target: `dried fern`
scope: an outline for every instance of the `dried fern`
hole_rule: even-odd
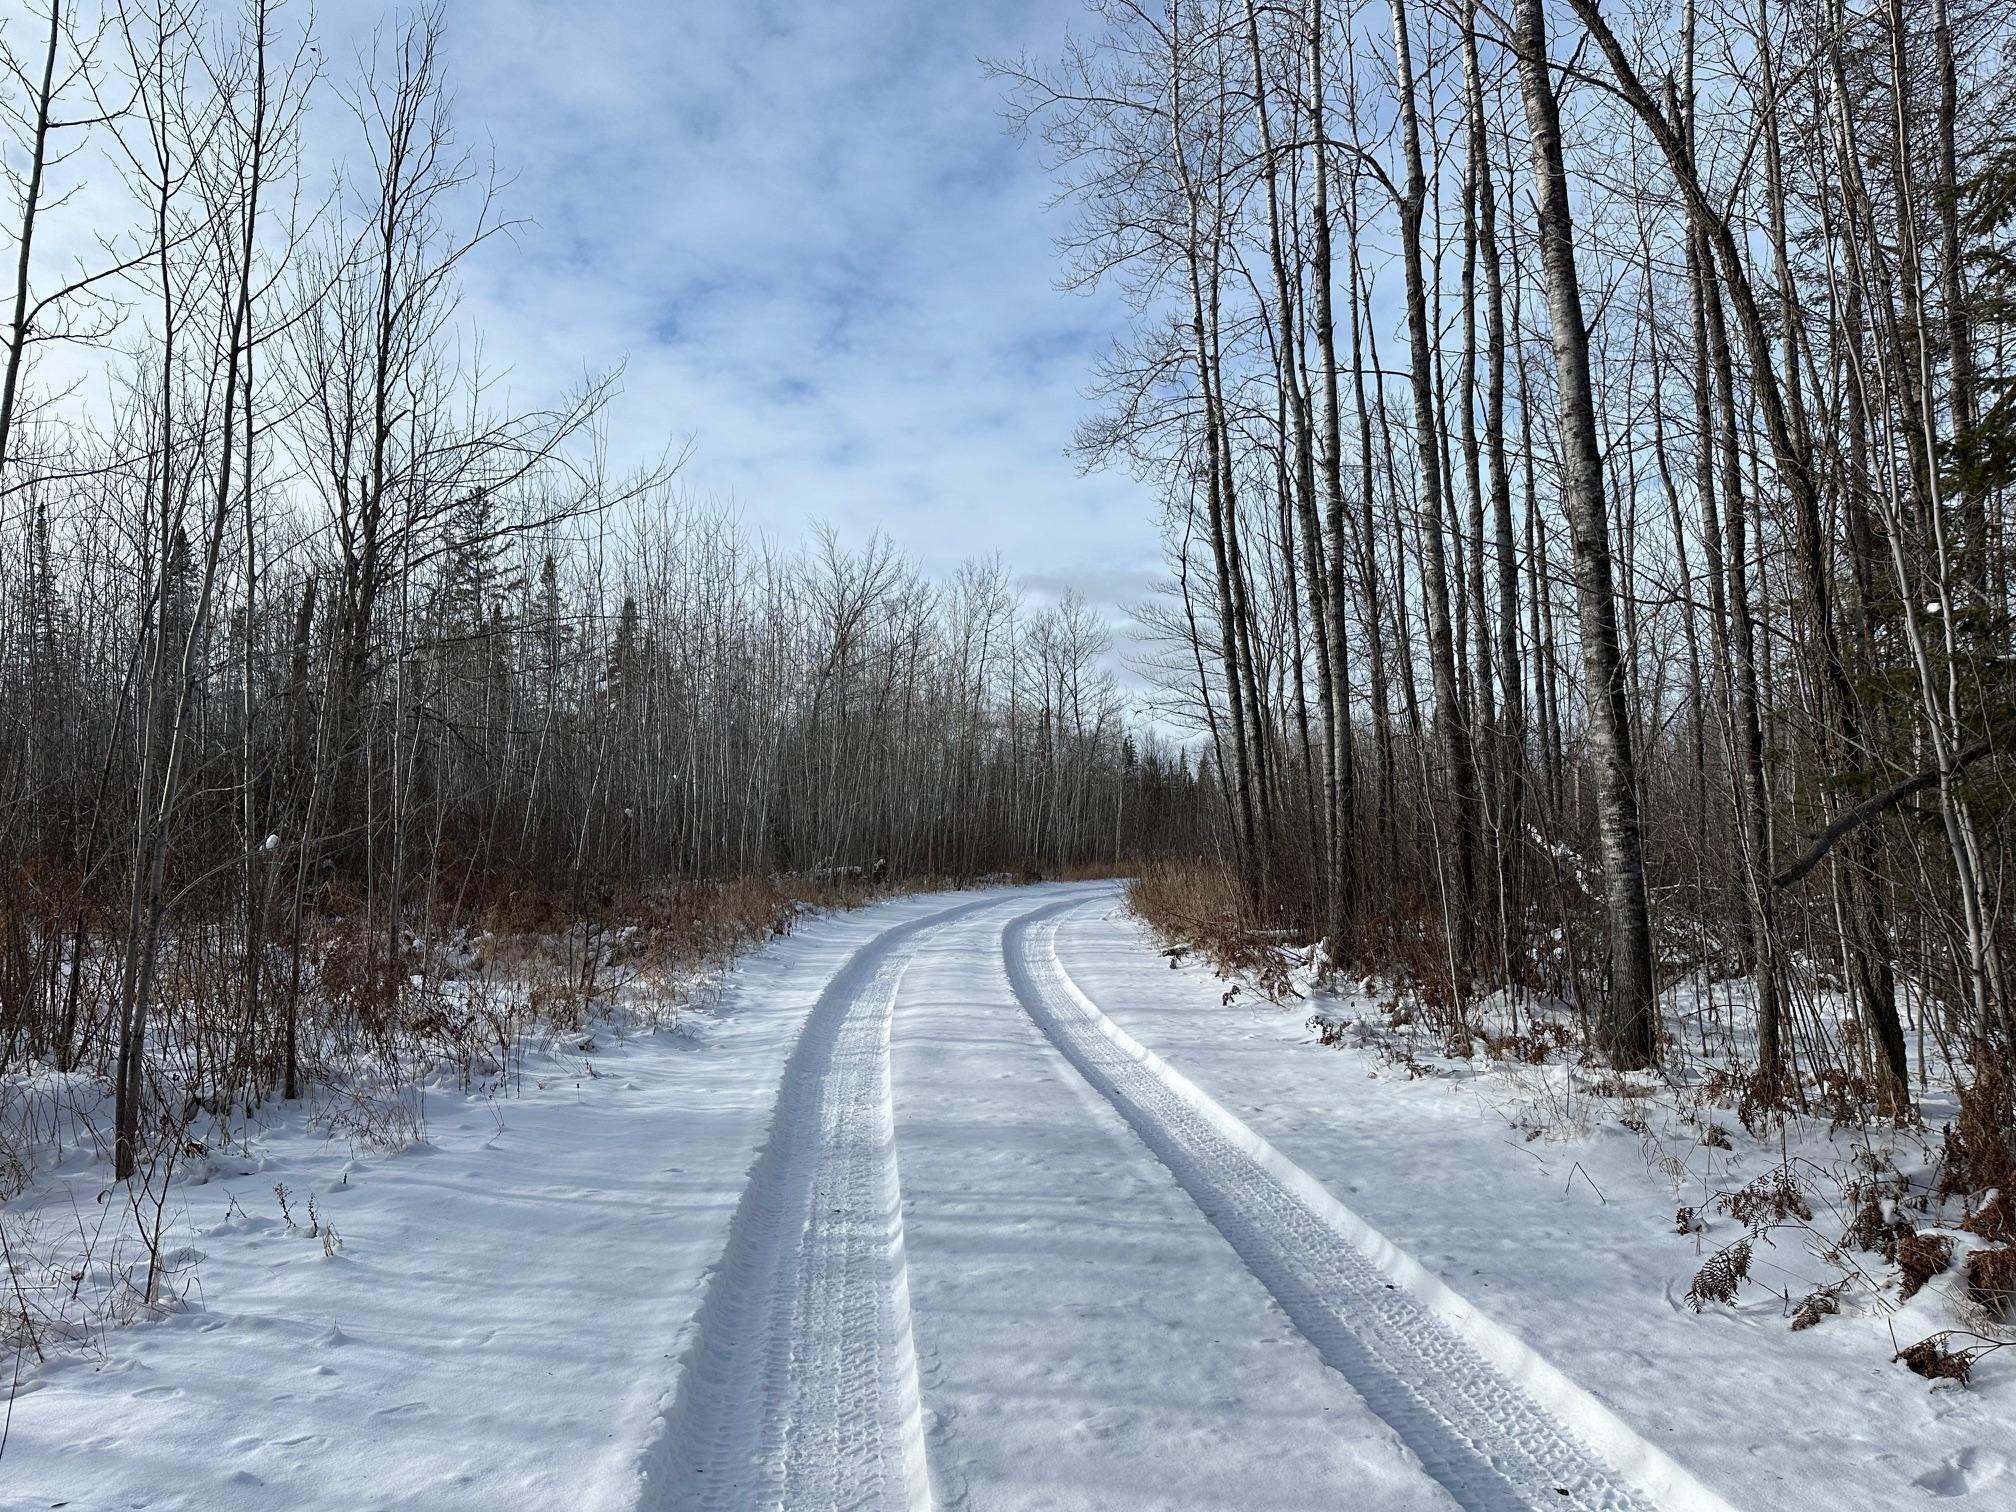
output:
[[[1689,1307],[1698,1314],[1710,1303],[1733,1304],[1742,1283],[1748,1278],[1751,1260],[1751,1244],[1746,1236],[1712,1255],[1696,1274],[1686,1294]]]
[[[1925,1338],[1897,1352],[1893,1359],[1904,1364],[1917,1375],[1930,1380],[1952,1379],[1964,1385],[1969,1383],[1975,1358],[1982,1350],[1975,1348],[1950,1349],[1948,1342],[1953,1336],[1949,1330]]]
[[[2016,1188],[1997,1188],[1989,1199],[1960,1226],[1965,1230],[1996,1243],[2016,1243]]]
[[[1772,1224],[1794,1217],[1811,1222],[1812,1212],[1805,1195],[1789,1166],[1779,1166],[1765,1173],[1738,1191],[1722,1197],[1718,1205],[1752,1233]]]
[[[1951,1265],[1954,1247],[1952,1238],[1941,1235],[1924,1235],[1913,1233],[1897,1240],[1896,1261],[1901,1275],[1900,1298],[1908,1301],[1933,1277],[1946,1271]]]
[[[1886,1261],[1895,1262],[1899,1241],[1911,1236],[1913,1231],[1909,1222],[1896,1214],[1894,1206],[1887,1206],[1876,1190],[1871,1189],[1865,1193],[1853,1219],[1844,1232],[1844,1240],[1862,1251],[1880,1254]]]
[[[1790,1326],[1793,1331],[1800,1331],[1814,1326],[1826,1317],[1838,1314],[1840,1310],[1840,1296],[1846,1282],[1837,1282],[1817,1289],[1810,1293],[1793,1313]]]

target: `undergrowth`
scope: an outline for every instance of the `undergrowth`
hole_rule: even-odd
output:
[[[84,1032],[67,1066],[34,1054],[0,1065],[0,1343],[28,1362],[77,1348],[100,1351],[110,1331],[181,1308],[196,1280],[197,1251],[184,1241],[178,1192],[213,1160],[242,1153],[288,1084],[284,1066],[233,1052],[257,1021],[292,1013],[297,1049],[295,1087],[309,1128],[362,1154],[383,1155],[426,1144],[429,1088],[507,1098],[520,1088],[528,1052],[589,1056],[600,1037],[674,1028],[737,957],[791,931],[808,912],[856,907],[890,892],[890,884],[852,875],[761,877],[604,892],[584,900],[527,882],[450,911],[423,910],[391,951],[378,921],[334,895],[303,921],[297,944],[270,946],[258,1005],[233,1000],[223,954],[200,930],[166,944],[161,1003],[151,1017],[141,1149],[131,1181],[112,1180],[111,1036],[94,1030],[112,1011],[117,972],[88,955],[55,988],[72,993]],[[314,1212],[292,1212],[284,1187],[278,1200],[285,1233],[302,1232],[334,1255],[342,1241]],[[905,892],[949,884],[911,878]]]
[[[1326,960],[1326,943],[1292,931],[1256,927],[1228,869],[1194,863],[1148,869],[1128,890],[1130,908],[1153,930],[1173,966],[1198,957],[1231,985],[1281,1004],[1306,995],[1317,1045],[1362,1050],[1411,1079],[1489,1078],[1494,1107],[1525,1140],[1572,1145],[1614,1123],[1638,1138],[1648,1177],[1689,1198],[1674,1209],[1673,1231],[1698,1247],[1683,1300],[1696,1313],[1768,1300],[1797,1334],[1849,1315],[1884,1317],[1895,1328],[1941,1323],[1922,1338],[1893,1345],[1895,1362],[1938,1384],[1968,1385],[1981,1363],[2016,1338],[2016,1085],[1984,1046],[1964,1075],[1932,1079],[1921,1055],[1920,1105],[1899,1110],[1877,1096],[1866,1037],[1833,978],[1810,967],[1801,981],[1800,1048],[1792,1073],[1768,1083],[1756,1073],[1748,982],[1726,974],[1727,960],[1670,960],[1657,1067],[1618,1074],[1599,1055],[1563,931],[1532,930],[1535,958],[1497,982],[1454,968],[1435,928],[1390,902],[1346,970]],[[1833,1277],[1786,1294],[1756,1276],[1759,1248],[1794,1244]],[[1770,1159],[1761,1175],[1725,1182],[1744,1154]]]

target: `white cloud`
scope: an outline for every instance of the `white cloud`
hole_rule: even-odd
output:
[[[1156,561],[1155,506],[1146,489],[1119,474],[1081,477],[1065,454],[1092,364],[1122,317],[1112,302],[1059,292],[1041,153],[1002,132],[1000,88],[983,77],[979,56],[1057,53],[1076,0],[994,7],[887,1],[838,7],[451,0],[449,52],[459,127],[469,140],[493,139],[510,210],[535,222],[472,266],[467,288],[491,358],[509,366],[520,393],[627,360],[613,431],[619,453],[654,457],[668,436],[697,443],[685,480],[696,490],[732,496],[749,522],[783,539],[827,519],[851,535],[882,527],[935,570],[995,550],[1033,581],[1070,579],[1084,591],[1110,571],[1116,591],[1094,597],[1113,614]]]

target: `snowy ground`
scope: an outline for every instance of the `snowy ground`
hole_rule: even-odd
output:
[[[1677,1175],[1597,1102],[1568,1109],[1545,1072],[1414,1075],[1386,1055],[1317,1047],[1300,1010],[1235,1000],[1203,969],[1170,970],[1106,883],[934,895],[813,921],[733,970],[717,1003],[671,1032],[620,1039],[601,1030],[531,1065],[520,1096],[429,1095],[423,1146],[371,1157],[284,1120],[173,1199],[195,1281],[188,1307],[30,1372],[14,1405],[0,1464],[0,1508],[325,1508],[1147,1508],[1882,1507],[1940,1497],[1988,1507],[2016,1504],[2011,1372],[1985,1365],[1974,1389],[1935,1391],[1888,1360],[1887,1331],[1940,1327],[1936,1287],[1894,1320],[1862,1306],[1795,1336],[1763,1286],[1697,1317],[1681,1296],[1717,1234],[1677,1235],[1675,1182],[1738,1184],[1781,1158],[1746,1139]],[[1797,1298],[1820,1261],[1787,1249],[1760,1255],[1757,1274]],[[51,1211],[90,1211],[100,1189],[70,1170],[30,1194]],[[334,1254],[302,1224],[308,1196],[342,1239]]]
[[[1844,1215],[1825,1210],[1836,1173],[1859,1167],[1866,1150],[1887,1150],[1905,1168],[1937,1135],[1891,1138],[1806,1124],[1759,1141],[1725,1108],[1683,1115],[1669,1096],[1622,1099],[1589,1093],[1581,1071],[1396,1055],[1392,1037],[1366,1033],[1359,1048],[1324,1049],[1307,1025],[1313,1006],[1329,1017],[1381,1019],[1371,998],[1274,1006],[1245,995],[1223,1004],[1224,983],[1189,963],[1151,987],[1141,974],[1146,932],[1118,909],[1084,909],[1062,920],[1058,949],[1076,983],[1124,1030],[1152,1047],[1347,1205],[1362,1221],[1686,1468],[1704,1488],[1737,1507],[1885,1508],[1926,1501],[2016,1507],[2016,1350],[1987,1358],[1970,1389],[1934,1388],[1890,1360],[1895,1349],[1944,1328],[1989,1326],[1964,1303],[1957,1273],[1936,1278],[1909,1304],[1874,1286],[1844,1287],[1840,1315],[1793,1334],[1788,1317],[1816,1286],[1842,1281],[1845,1265],[1885,1270],[1872,1255],[1830,1255]],[[1789,1162],[1805,1180],[1817,1213],[1810,1233],[1793,1224],[1756,1243],[1752,1277],[1735,1306],[1690,1310],[1685,1293],[1704,1259],[1745,1232],[1711,1200]],[[1701,1232],[1680,1235],[1674,1217],[1681,1205],[1697,1209]]]

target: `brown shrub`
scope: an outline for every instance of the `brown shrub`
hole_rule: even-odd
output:
[[[1487,1050],[1493,1059],[1516,1061],[1534,1065],[1545,1064],[1557,1054],[1564,1052],[1573,1040],[1573,1030],[1568,1024],[1547,1020],[1532,1020],[1524,1032],[1509,1032],[1484,1038]]]
[[[338,1019],[356,1023],[370,1038],[379,1038],[389,1031],[394,1019],[402,979],[397,962],[384,959],[381,950],[382,942],[371,930],[342,916],[318,921],[307,950],[322,997]]]
[[[1753,1136],[1760,1136],[1768,1129],[1784,1122],[1798,1104],[1799,1087],[1789,1078],[1769,1076],[1760,1070],[1752,1074],[1742,1083],[1737,1102],[1737,1118]]]
[[[628,964],[688,967],[722,963],[773,938],[790,934],[798,917],[808,909],[852,908],[872,899],[876,890],[871,882],[838,874],[827,878],[754,876],[715,881],[683,881],[599,898],[592,923],[626,926],[628,933],[612,957]]]
[[[1864,1124],[1869,1109],[1881,1106],[1877,1088],[1866,1076],[1837,1066],[1822,1069],[1818,1078],[1822,1102],[1827,1112],[1831,1126],[1838,1129]],[[1849,1025],[1850,1030],[1860,1026]]]

